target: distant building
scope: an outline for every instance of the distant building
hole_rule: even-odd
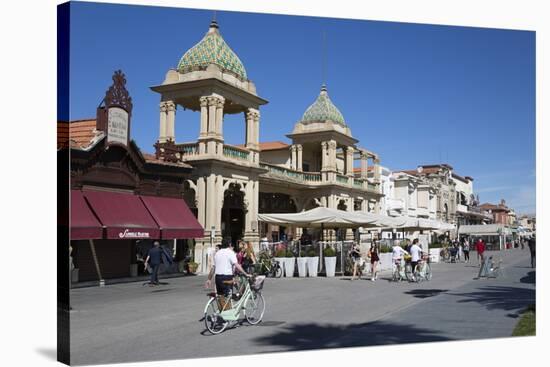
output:
[[[516,217],[515,213],[512,209],[507,206],[503,198],[500,203],[496,205],[489,203],[485,203],[479,206],[483,210],[490,214],[493,218],[493,222],[497,224],[502,224],[506,226],[510,226],[515,225]]]

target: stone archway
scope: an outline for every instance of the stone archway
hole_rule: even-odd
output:
[[[223,205],[221,209],[221,222],[222,238],[230,238],[232,243],[236,244],[237,240],[242,239],[244,235],[245,225],[245,216],[247,208],[245,202],[245,194],[242,185],[243,184],[231,182],[227,187],[224,193]]]

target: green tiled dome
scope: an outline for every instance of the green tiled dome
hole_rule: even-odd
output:
[[[323,85],[320,93],[316,100],[305,112],[300,121],[301,122],[321,122],[329,120],[342,125],[346,126],[343,116],[336,106],[334,105],[330,99],[325,85]]]
[[[247,75],[244,66],[238,57],[224,41],[219,31],[216,21],[212,21],[209,30],[200,42],[195,45],[184,54],[179,63],[177,68],[179,72],[183,73],[194,70],[206,68],[209,64],[214,64],[225,70],[232,72],[236,74],[243,79],[247,79]]]

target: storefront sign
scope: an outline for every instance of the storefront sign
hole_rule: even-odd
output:
[[[108,110],[107,143],[115,142],[127,146],[128,140],[128,113],[123,109],[119,107],[110,107]]]
[[[129,229],[125,229],[124,231],[119,233],[119,238],[123,239],[126,238],[150,238],[150,236],[149,232],[130,231]]]

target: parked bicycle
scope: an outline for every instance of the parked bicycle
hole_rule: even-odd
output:
[[[265,257],[260,258],[259,262],[259,266],[255,269],[257,273],[264,275],[268,277],[280,278],[282,276],[283,272],[282,268],[278,261],[271,257]]]
[[[236,324],[244,313],[245,320],[252,325],[256,325],[262,320],[265,310],[265,301],[261,292],[265,278],[263,275],[248,277],[239,275],[234,279],[225,282],[232,285],[230,293],[226,296],[218,294],[214,292],[208,294],[209,298],[204,310],[204,320],[207,330],[213,334],[220,334],[230,325]]]

